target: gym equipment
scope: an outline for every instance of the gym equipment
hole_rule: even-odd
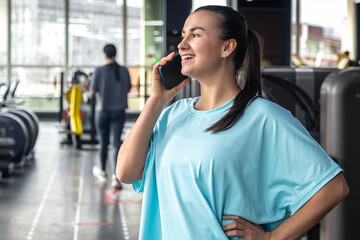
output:
[[[277,103],[291,112],[293,116],[297,118],[306,128],[315,140],[320,141],[320,89],[325,77],[334,72],[340,71],[338,69],[332,68],[296,68],[282,66],[278,67],[266,67],[262,69],[262,80],[263,94],[265,98]]]
[[[28,130],[25,123],[23,122],[21,118],[16,115],[12,113],[7,112],[0,116],[2,129],[2,137],[8,138],[12,138],[15,143],[13,150],[14,154],[10,159],[15,163],[22,164],[24,157],[29,149],[30,144],[30,140]]]
[[[39,128],[39,119],[33,111],[26,109],[8,109],[7,112],[0,115],[0,172],[3,172],[3,176],[9,176],[13,171],[15,167],[23,167],[25,164],[34,159],[34,148],[38,136]]]
[[[9,110],[8,113],[11,113],[17,116],[22,120],[25,125],[26,126],[29,137],[29,144],[27,149],[26,149],[24,154],[26,158],[26,160],[30,160],[33,156],[33,148],[35,144],[37,137],[37,131],[36,122],[32,119],[30,115],[24,111],[19,109],[11,109],[13,110]]]
[[[329,75],[325,80],[321,88],[321,106],[320,110],[321,122],[320,128],[321,140],[321,145],[332,158],[339,163],[344,170],[344,175],[350,188],[351,192],[341,204],[328,214],[321,223],[321,239],[331,240],[340,239],[358,239],[358,227],[360,224],[359,211],[360,195],[360,186],[359,181],[360,163],[359,159],[360,153],[360,143],[359,139],[360,133],[360,67],[349,67],[339,72]]]
[[[1,156],[0,161],[0,170],[4,176],[8,176],[13,172],[15,165],[23,166],[25,162],[25,155],[29,148],[30,143],[28,134],[26,126],[23,122],[19,117],[12,113],[5,113],[0,116],[0,132],[1,136],[0,147]]]
[[[0,92],[1,94],[2,92],[1,88],[2,89],[6,87],[6,84],[4,83],[0,83]],[[1,95],[4,95],[6,90],[5,90],[3,94]]]
[[[60,143],[65,144],[72,144],[75,148],[81,149],[82,144],[98,144],[98,141],[96,137],[95,120],[95,96],[89,97],[86,98],[91,107],[90,113],[87,114],[90,115],[90,129],[83,129],[83,123],[86,119],[85,115],[81,108],[83,97],[87,96],[83,91],[87,93],[89,85],[89,79],[88,75],[81,71],[76,71],[73,76],[71,88],[64,94],[70,106],[68,114],[67,111],[62,111],[62,113],[65,124],[65,130],[67,134],[67,138]],[[90,134],[90,139],[84,139],[84,133]],[[82,77],[86,79],[85,81],[81,81]]]
[[[83,133],[83,132],[80,114],[80,106],[82,97],[80,84],[73,84],[72,88],[71,89],[70,111],[70,126],[72,131],[75,135],[79,135]]]
[[[39,125],[40,121],[38,117],[35,113],[35,112],[29,109],[20,108],[15,110],[20,111],[21,111],[29,116],[34,124],[35,130],[34,140],[31,145],[31,149],[33,150],[35,146],[39,133]]]
[[[14,108],[23,102],[15,101],[15,92],[19,83],[18,81],[13,84],[8,85],[3,97],[3,100],[0,105],[0,110],[4,110],[0,115],[0,172],[2,176],[9,176],[13,171],[15,167],[22,167],[29,161],[34,159],[34,147],[38,136],[39,128],[39,119],[33,111],[26,109]],[[9,93],[11,93],[11,97],[9,100]],[[4,83],[2,86],[6,86]]]
[[[15,107],[20,105],[24,103],[24,101],[22,100],[15,100],[15,93],[19,84],[19,80],[16,81],[10,84],[8,84],[7,88],[4,93],[3,95],[3,99],[1,105],[4,107]],[[7,85],[3,84],[0,87],[5,86]],[[10,93],[10,97],[9,95]]]
[[[301,110],[305,111],[305,119],[304,123],[305,127],[309,130],[315,130],[318,126],[318,113],[316,110],[312,101],[305,91],[292,82],[286,80],[286,79],[265,73],[263,73],[262,78],[272,82],[273,83],[277,84],[284,88],[289,94],[295,98],[295,104],[297,104],[301,109]],[[273,94],[271,98],[276,98]]]
[[[291,57],[291,62],[293,65],[297,67],[306,66],[306,65],[300,58],[300,57],[295,54],[292,54]]]
[[[87,75],[85,73],[78,71],[76,71],[73,78],[70,97],[70,124],[71,130],[75,135],[79,135],[83,133],[82,124],[82,122],[80,116],[80,103],[81,105],[82,95],[81,86],[79,78],[81,76],[85,76],[87,79]]]

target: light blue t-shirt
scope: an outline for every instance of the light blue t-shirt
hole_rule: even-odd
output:
[[[139,239],[159,240],[228,239],[221,227],[231,222],[222,220],[223,215],[237,215],[262,226],[267,231],[273,230],[309,200],[313,195],[342,170],[310,136],[304,128],[288,111],[277,105],[261,98],[257,98],[247,106],[244,114],[234,126],[228,130],[213,134],[205,130],[222,117],[233,104],[233,100],[218,108],[208,111],[199,111],[193,108],[198,98],[180,100],[164,110],[158,120],[152,134],[142,180],[133,184],[134,191],[144,192]]]

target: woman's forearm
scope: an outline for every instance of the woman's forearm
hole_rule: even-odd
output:
[[[123,143],[119,151],[117,159],[116,173],[118,178],[121,182],[128,183],[132,183],[141,179],[145,163],[152,131],[161,112],[165,103],[161,100],[156,98],[149,98],[145,105],[143,110],[140,115],[138,119]]]
[[[340,202],[346,197],[349,192],[349,189],[344,178],[342,174],[339,174],[334,178],[321,189],[304,205],[295,213],[271,233],[270,240],[293,240],[301,237],[304,233],[308,231],[314,226],[328,213]]]
[[[149,143],[152,131],[161,112],[164,105],[176,95],[189,81],[189,79],[182,82],[170,90],[166,90],[163,85],[158,68],[174,57],[175,53],[173,52],[154,65],[152,79],[151,96],[146,103],[138,119],[129,134],[126,138],[119,151],[117,159],[116,173],[117,177],[121,182],[128,183],[132,183],[141,180],[148,151]]]

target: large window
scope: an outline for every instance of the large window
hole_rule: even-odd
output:
[[[343,53],[346,50],[353,51],[351,40],[353,36],[350,28],[352,19],[348,15],[348,0],[301,0],[299,10],[300,24],[298,25],[299,33],[299,39],[297,42],[296,33],[296,26],[295,22],[296,10],[296,0],[293,0],[293,15],[292,38],[292,55],[298,55],[299,58],[305,65],[317,67],[336,67],[338,62],[339,54]]]
[[[81,70],[90,75],[97,67],[105,64],[103,52],[103,48],[106,43],[113,43],[117,48],[117,62],[127,66],[129,70],[133,87],[131,90],[128,101],[130,110],[140,110],[141,106],[140,102],[144,100],[143,96],[139,96],[141,60],[140,59],[141,19],[142,1],[127,1],[126,12],[122,1],[115,1],[99,0],[95,1],[79,0],[70,0],[69,29],[69,63],[70,67],[69,75],[71,76],[75,70]],[[124,23],[124,13],[126,18]],[[124,40],[124,34],[127,36]]]
[[[58,109],[58,99],[60,95],[55,82],[64,66],[65,62],[65,6],[64,1],[32,0],[11,0],[11,7],[11,78],[12,84],[19,82],[16,92],[16,96],[25,100],[25,106],[38,110],[50,111]]]
[[[74,66],[89,65],[97,65],[104,64],[104,59],[102,53],[102,49],[105,43],[110,42],[117,45],[118,53],[118,61],[123,64],[121,56],[123,56],[124,52],[122,48],[123,44],[123,21],[122,17],[123,13],[123,5],[118,4],[117,1],[104,1],[70,0],[69,36],[70,58],[70,64]]]
[[[1,83],[0,90],[0,97],[2,96],[3,91],[5,88],[4,84],[7,82],[7,78],[6,69],[8,52],[7,51],[7,29],[8,31],[7,27],[1,27],[0,30],[0,36],[4,36],[0,38],[0,85]],[[8,16],[7,12],[8,13],[7,9],[8,9],[6,1],[0,1],[0,26],[8,26],[7,22]]]
[[[65,63],[64,58],[64,40],[65,24],[64,19],[65,15],[64,6],[64,1],[50,0],[12,0],[11,3],[11,57],[12,55],[11,64],[16,65],[62,65]]]
[[[126,25],[127,27],[126,31],[127,49],[127,54],[126,58],[127,60],[127,64],[131,66],[136,66],[141,65],[141,30],[142,32],[141,25],[141,20],[140,22],[143,5],[143,0],[133,0],[131,1],[127,1],[127,21]]]
[[[11,70],[12,80],[11,85],[15,85],[18,80],[19,83],[16,91],[16,95],[24,101],[24,106],[37,110],[48,111],[58,111],[59,104],[60,82],[60,77],[61,67],[47,67],[37,66],[33,67],[27,66],[15,67],[13,66]]]
[[[140,54],[141,50],[140,44],[141,34],[141,19],[143,4],[143,0],[127,1],[115,0],[3,0],[0,3],[0,20],[1,26],[10,26],[11,32],[11,38],[10,49],[11,61],[8,62],[7,28],[0,28],[1,37],[0,42],[0,82],[7,82],[7,69],[11,69],[10,81],[19,83],[16,93],[17,97],[25,100],[25,106],[38,111],[58,111],[60,93],[60,76],[63,71],[65,78],[65,92],[74,71],[81,70],[88,74],[92,73],[96,67],[105,64],[102,50],[104,45],[110,42],[115,44],[118,50],[117,61],[131,69],[131,73],[138,81],[141,62]],[[139,97],[137,89],[132,89],[132,98]],[[139,104],[129,103],[131,108],[139,110]],[[6,22],[8,12],[12,18],[10,23]],[[9,11],[7,5],[10,1],[11,6]],[[124,12],[124,2],[128,4]],[[137,80],[133,85],[140,85]],[[69,9],[68,14],[65,9]]]

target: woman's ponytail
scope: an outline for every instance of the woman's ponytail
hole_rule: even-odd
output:
[[[212,131],[212,133],[216,133],[222,131],[230,129],[240,118],[243,114],[247,105],[258,96],[262,96],[261,89],[261,75],[260,68],[261,60],[262,44],[256,32],[248,28],[247,33],[247,46],[246,50],[245,55],[242,62],[242,74],[241,85],[243,88],[240,92],[235,98],[232,106],[229,110],[226,115],[206,130],[207,131]]]
[[[111,44],[106,44],[103,50],[107,57],[108,58],[112,60],[113,60],[111,66],[114,71],[115,77],[117,81],[120,81],[120,67],[118,63],[117,63],[115,59],[117,51],[115,45]]]
[[[120,81],[120,71],[119,73],[120,69],[119,71],[120,67],[118,63],[117,63],[115,59],[114,58],[112,65],[115,75],[116,80],[119,81]]]
[[[243,71],[242,78],[244,89],[248,87],[251,93],[254,93],[254,97],[257,93],[261,97],[261,70],[260,72],[262,46],[259,39],[258,34],[252,30],[253,29],[248,28],[247,35],[247,48],[243,63]]]

